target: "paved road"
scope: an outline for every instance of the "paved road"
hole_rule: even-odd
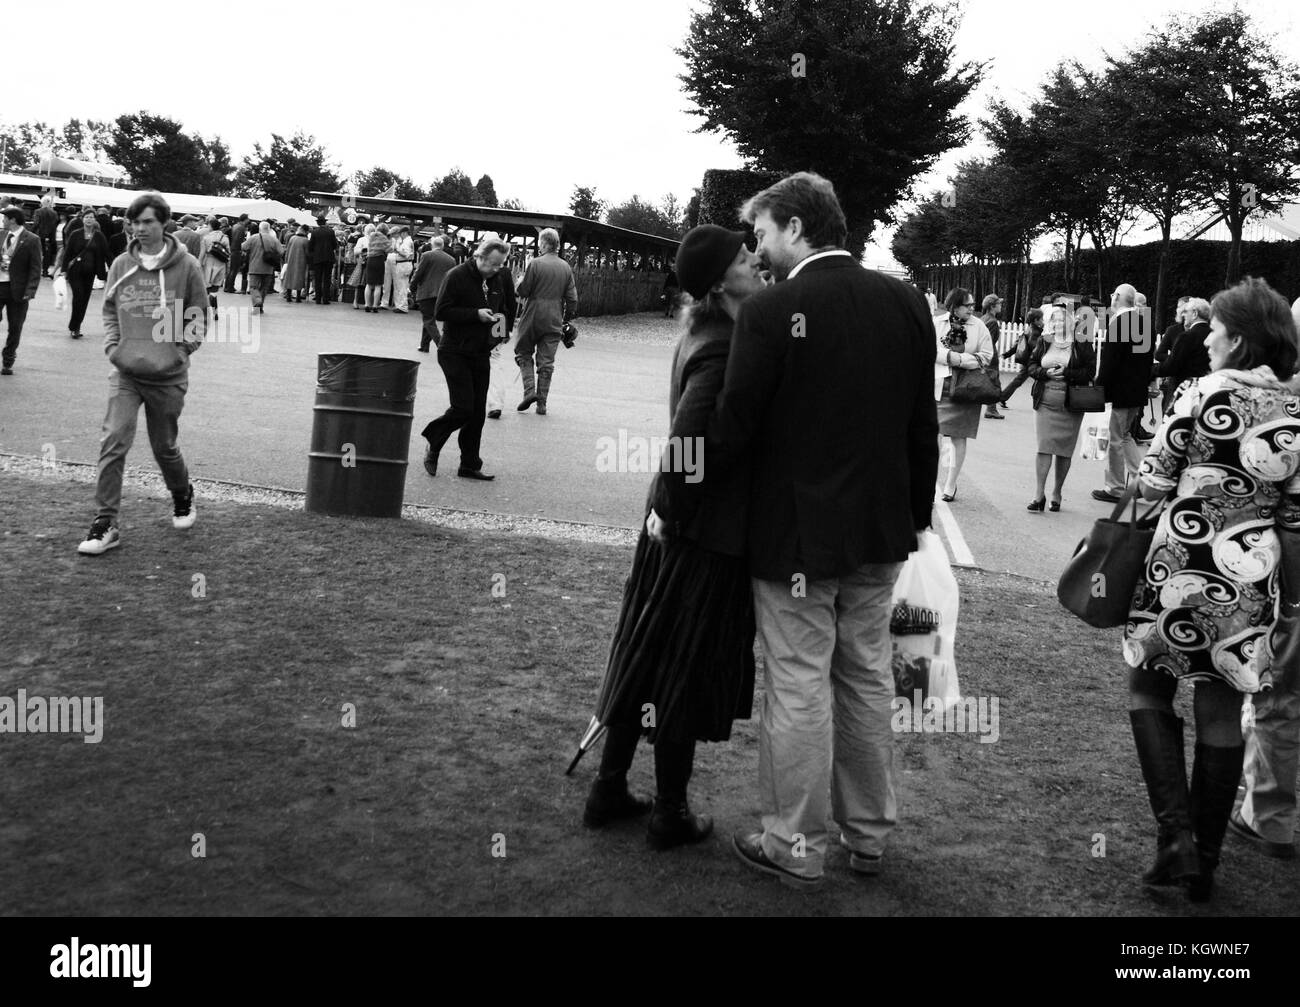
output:
[[[577,349],[561,349],[547,418],[513,411],[521,389],[515,376],[502,420],[488,422],[481,454],[498,479],[487,484],[459,480],[449,473],[431,480],[418,463],[424,447],[418,429],[447,407],[445,383],[433,357],[417,353],[419,315],[369,315],[338,305],[288,304],[276,297],[262,320],[258,352],[244,352],[236,344],[207,344],[195,355],[181,441],[194,475],[300,490],[305,484],[318,352],[353,352],[421,361],[406,491],[406,502],[631,527],[638,521],[648,480],[644,472],[599,472],[597,466],[601,438],[662,436],[666,431],[668,373],[674,322],[649,315],[584,320]],[[1021,388],[1004,422],[983,420],[979,438],[971,442],[957,497],[938,526],[957,529],[949,550],[960,560],[963,539],[976,566],[1053,580],[1080,537],[1106,508],[1088,497],[1101,483],[1101,463],[1075,459],[1061,514],[1030,515],[1023,509],[1033,494],[1034,435],[1028,388]],[[14,377],[0,378],[0,451],[39,456],[52,445],[57,460],[91,462],[96,459],[109,370],[99,342],[99,291],[92,297],[85,339],[73,342],[66,334],[66,314],[54,310],[47,281],[30,312]],[[142,420],[130,465],[151,467]],[[457,454],[453,440],[443,454],[443,468],[454,468]],[[237,295],[223,302],[242,307],[248,300]]]

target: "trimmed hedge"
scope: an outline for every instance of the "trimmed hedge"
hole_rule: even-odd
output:
[[[1062,260],[1034,262],[1031,269],[1010,262],[992,266],[933,266],[917,272],[916,280],[928,283],[940,301],[952,286],[967,286],[979,299],[992,292],[1008,300],[1005,316],[1019,318],[1025,309],[1038,305],[1043,295],[1067,290]],[[1184,295],[1210,298],[1223,288],[1230,245],[1227,241],[1175,240],[1170,243],[1163,318],[1168,323],[1178,297]],[[1098,291],[1097,254],[1093,248],[1079,251],[1077,282],[1070,287],[1074,292],[1099,296],[1108,304],[1110,292],[1121,282],[1129,282],[1146,295],[1154,310],[1161,245],[1157,242],[1117,247],[1108,253],[1105,291]],[[1241,243],[1242,276],[1262,277],[1290,303],[1300,296],[1300,241],[1254,242]]]
[[[739,209],[750,197],[784,177],[776,172],[741,169],[709,169],[704,174],[701,188],[698,220],[698,224],[713,224],[735,230],[748,229],[738,217]]]

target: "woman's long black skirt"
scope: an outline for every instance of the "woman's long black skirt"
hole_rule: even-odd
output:
[[[733,720],[749,718],[752,709],[755,675],[754,649],[755,625],[751,585],[746,560],[710,552],[687,540],[674,539],[663,545],[654,541],[642,529],[611,645],[596,715],[601,724],[635,725],[652,743],[661,737],[671,741],[723,741],[729,739]]]

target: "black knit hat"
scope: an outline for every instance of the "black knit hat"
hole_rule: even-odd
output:
[[[716,225],[707,224],[694,227],[682,239],[675,259],[675,270],[682,288],[695,299],[702,299],[711,287],[720,280],[735,259],[748,237],[745,232],[728,230]]]

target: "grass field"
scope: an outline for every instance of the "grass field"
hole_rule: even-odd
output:
[[[1000,740],[981,745],[974,736],[901,735],[898,747],[900,820],[880,879],[858,879],[835,849],[820,894],[797,894],[743,869],[729,849],[729,832],[756,822],[756,722],[740,724],[729,745],[701,746],[692,790],[695,806],[717,817],[719,836],[696,848],[655,855],[646,849],[640,824],[593,834],[580,826],[581,805],[599,758],[595,751],[569,779],[562,773],[590,714],[631,551],[626,548],[446,529],[424,523],[328,519],[285,508],[199,501],[199,523],[189,532],[173,531],[164,494],[128,488],[123,503],[124,548],[93,560],[74,551],[91,515],[91,487],[60,478],[0,474],[5,530],[0,540],[0,693],[104,697],[103,739],[96,745],[68,735],[0,734],[0,911],[9,914],[1097,914],[1292,914],[1298,890],[1295,866],[1266,860],[1229,838],[1219,898],[1203,910],[1174,893],[1154,899],[1135,883],[1153,852],[1153,825],[1129,736],[1116,634],[1088,631],[1060,610],[1049,585],[965,571],[957,656],[964,693],[1000,697]],[[633,771],[634,787],[652,789],[651,761],[643,750]],[[193,857],[196,832],[203,835],[207,856]],[[345,703],[355,706],[355,727],[344,727]],[[1105,857],[1093,856],[1096,834],[1105,835]]]

